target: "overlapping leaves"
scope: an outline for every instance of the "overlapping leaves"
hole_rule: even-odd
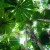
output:
[[[42,31],[40,35],[39,34],[39,39],[41,43],[41,44],[46,45],[47,44],[48,45],[50,40],[49,39],[48,33],[46,31]],[[44,41],[45,38],[45,43]]]
[[[24,0],[26,1],[21,0],[17,1],[19,0],[15,1],[17,0],[13,1],[15,0],[5,0],[5,4],[8,4],[12,6],[5,7],[5,11],[10,11],[14,10],[14,13],[13,13],[15,16],[17,22],[29,20],[26,18],[30,18],[31,16],[32,14],[33,16],[33,11],[32,11],[34,7],[33,4],[32,0]]]
[[[9,33],[11,33],[13,26],[14,28],[15,22],[13,23],[6,18],[2,17],[4,18],[0,18],[0,34]]]

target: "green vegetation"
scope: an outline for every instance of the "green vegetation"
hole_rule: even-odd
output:
[[[50,0],[0,0],[0,50],[42,50],[49,49],[50,47]]]

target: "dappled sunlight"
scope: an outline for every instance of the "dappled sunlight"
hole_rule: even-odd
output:
[[[0,0],[0,50],[50,50],[50,0]]]
[[[34,21],[33,24],[34,27],[38,26],[37,25],[37,21]]]
[[[20,44],[23,44],[23,46],[26,39],[25,35],[24,37],[20,38]]]

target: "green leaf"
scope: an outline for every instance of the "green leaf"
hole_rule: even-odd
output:
[[[45,14],[43,18],[46,19],[50,19],[50,15],[48,14],[50,14],[50,10],[46,9],[44,11]]]
[[[33,11],[32,11],[34,7],[32,1],[33,0],[28,0],[30,1],[26,0],[21,4],[19,4],[15,7],[14,12],[15,17],[17,22],[18,22],[26,21],[28,17],[29,19],[31,16],[32,14],[33,16]],[[8,6],[8,9],[11,9],[10,11],[14,9],[10,7],[10,8]],[[7,7],[6,9],[7,11]],[[10,1],[11,1],[12,0],[10,0]],[[22,1],[21,0],[21,2],[22,2]]]
[[[0,19],[0,34],[8,33],[8,34],[13,30],[11,29],[15,26],[15,22],[13,23],[12,21],[8,21],[7,18],[3,18],[5,17],[1,18]]]
[[[32,45],[31,41],[28,41],[28,47],[30,47]]]
[[[15,9],[13,8],[15,7],[6,7],[4,8],[5,12],[8,11]]]
[[[40,35],[39,34],[39,39],[42,45],[48,45],[49,44],[49,40],[48,33],[46,31],[42,31]],[[45,38],[45,43],[44,41]]]
[[[43,7],[46,8],[47,4],[46,2],[43,2]]]
[[[16,0],[15,1],[13,0],[4,0],[4,2],[12,5],[16,6],[17,4]]]
[[[12,36],[8,39],[11,41],[9,41],[11,46],[18,46],[19,45],[19,41],[17,40],[18,39]]]
[[[50,4],[50,0],[48,0],[48,4]]]
[[[39,46],[37,44],[33,43],[34,50],[40,50]]]
[[[7,49],[5,50],[10,50],[10,45],[6,44],[8,43],[0,42],[0,49],[4,50]]]

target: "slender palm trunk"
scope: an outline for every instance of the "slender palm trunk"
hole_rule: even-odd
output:
[[[27,33],[25,29],[25,38],[26,36],[25,45],[25,50],[28,50],[28,46],[27,39]]]
[[[35,43],[38,45],[41,50],[45,50],[44,49],[42,45],[37,38],[33,32],[31,32],[30,35],[30,39],[33,41],[34,38]]]

